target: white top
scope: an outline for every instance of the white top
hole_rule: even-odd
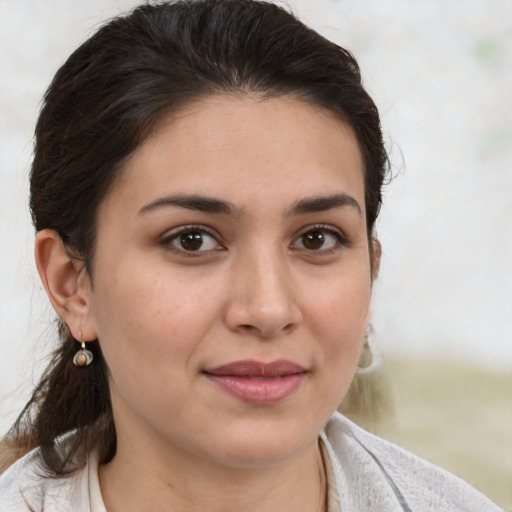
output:
[[[89,482],[89,492],[90,508],[90,512],[107,512],[106,508],[104,504],[101,492],[99,481],[98,469],[99,465],[97,459],[92,460],[92,457],[88,464]]]
[[[320,435],[328,485],[328,512],[504,512],[500,508],[462,480],[400,448],[363,430],[336,412]],[[64,478],[54,479],[41,477],[37,448],[12,465],[0,478],[0,512],[71,512],[106,512],[98,480],[98,463],[95,457],[91,457],[84,468]]]

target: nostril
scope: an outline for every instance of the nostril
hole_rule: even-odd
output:
[[[239,330],[249,335],[255,335],[260,338],[266,339],[270,339],[276,337],[279,333],[290,334],[295,330],[296,324],[290,323],[284,326],[274,325],[259,326],[248,324],[243,324],[239,325]]]
[[[291,294],[280,294],[276,300],[276,295],[259,293],[241,297],[237,296],[229,301],[223,314],[226,324],[231,330],[264,339],[270,339],[282,334],[291,334],[301,322],[302,315],[299,306],[295,303]]]
[[[240,333],[241,332],[252,335],[258,335],[258,337],[261,333],[259,329],[253,325],[247,324],[243,324],[239,326]]]

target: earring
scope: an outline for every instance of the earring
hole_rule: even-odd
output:
[[[359,359],[358,365],[356,371],[358,373],[366,373],[372,371],[373,367],[372,367],[374,360],[373,354],[371,348],[369,341],[369,333],[367,333],[365,337],[365,341],[364,341]]]
[[[91,351],[90,351],[85,348],[85,342],[81,340],[81,349],[77,351],[73,358],[73,362],[75,366],[80,367],[87,366],[91,363],[93,359],[93,355]]]

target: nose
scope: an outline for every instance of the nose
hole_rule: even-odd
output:
[[[297,295],[284,256],[273,254],[269,251],[260,251],[246,258],[241,258],[234,266],[228,302],[225,313],[225,321],[230,329],[240,333],[250,334],[260,338],[270,339],[280,335],[293,332],[300,323],[302,318],[301,311],[297,301]]]

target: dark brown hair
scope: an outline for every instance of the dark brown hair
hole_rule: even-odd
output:
[[[384,147],[377,108],[363,87],[357,62],[350,53],[311,30],[284,9],[271,3],[253,0],[185,0],[141,6],[129,14],[109,21],[75,51],[58,71],[46,93],[35,132],[35,147],[31,175],[31,213],[36,230],[53,229],[59,234],[71,254],[83,261],[86,271],[92,276],[94,269],[96,214],[98,206],[109,191],[126,161],[164,116],[201,96],[223,93],[241,95],[250,93],[268,97],[291,95],[332,112],[355,132],[364,161],[365,201],[368,235],[371,236],[381,202],[381,189],[387,166],[387,155]],[[108,462],[115,454],[116,440],[108,387],[107,370],[98,341],[87,344],[94,353],[94,363],[86,368],[76,368],[71,360],[78,347],[65,325],[60,325],[61,344],[26,407],[4,441],[16,458],[33,447],[40,446],[45,467],[53,475],[63,474],[83,464],[87,451],[99,448],[101,462]]]

